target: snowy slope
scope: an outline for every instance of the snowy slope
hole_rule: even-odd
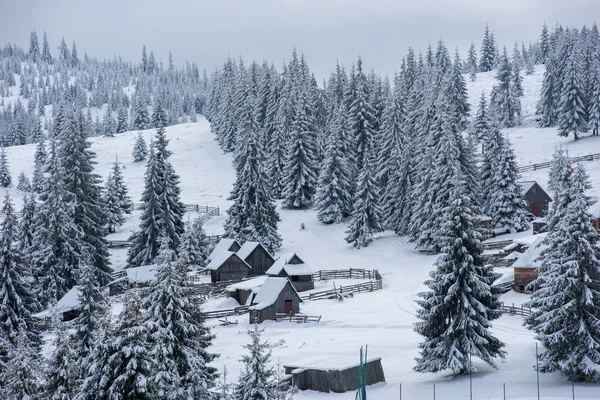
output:
[[[436,399],[469,399],[469,377],[454,379],[444,374],[420,374],[412,371],[420,337],[411,330],[415,319],[417,293],[424,290],[423,282],[428,276],[436,257],[419,254],[405,239],[386,231],[367,248],[357,250],[343,240],[346,224],[330,226],[318,223],[315,211],[280,210],[282,220],[279,227],[284,242],[280,252],[295,252],[315,269],[360,268],[379,270],[383,276],[384,290],[368,293],[362,293],[344,301],[324,300],[303,303],[300,308],[304,314],[323,316],[319,324],[299,324],[287,322],[265,322],[265,335],[273,346],[273,360],[286,364],[336,368],[357,362],[360,345],[368,345],[369,357],[382,357],[387,383],[368,387],[369,399],[384,400],[398,399],[401,383],[404,400],[433,399],[433,383],[436,383]],[[197,123],[183,124],[167,128],[174,168],[181,177],[183,202],[219,206],[223,212],[228,206],[227,199],[234,177],[230,156],[222,154],[210,131],[208,123],[203,119]],[[517,316],[504,316],[494,323],[494,333],[506,343],[507,359],[499,362],[498,372],[480,363],[480,372],[473,376],[473,399],[502,399],[502,383],[507,383],[507,399],[536,399],[535,346],[532,333],[521,327],[522,319]],[[585,138],[575,143],[571,138],[557,138],[555,129],[539,129],[531,122],[544,68],[538,67],[534,75],[525,77],[523,109],[526,117],[525,126],[508,131],[520,164],[548,161],[556,145],[564,145],[572,155],[600,152],[600,138]],[[116,156],[125,166],[123,173],[134,201],[138,201],[143,187],[144,163],[132,164],[130,152],[137,132],[128,132],[112,138],[94,138],[92,148],[98,155],[98,173],[106,177]],[[216,320],[209,321],[217,335],[213,350],[222,355],[214,362],[217,367],[227,366],[231,379],[236,380],[240,367],[241,345],[247,343],[248,316],[239,316],[237,325],[219,326]],[[540,378],[543,399],[571,398],[571,387],[560,374],[542,374]],[[7,148],[14,180],[22,169],[30,176],[33,166],[34,145]],[[492,73],[478,75],[476,82],[468,83],[473,115],[481,91],[490,92],[494,81]],[[330,394],[299,392],[295,399],[354,400],[354,393]],[[576,385],[577,399],[597,399],[600,387],[593,385]],[[600,161],[587,163],[596,196],[600,195]],[[124,238],[137,226],[139,214],[134,214],[113,237]],[[224,215],[209,220],[206,227],[208,234],[221,233]],[[528,296],[516,293],[507,293],[503,300],[507,303],[522,304]],[[545,184],[547,169],[524,174],[523,179],[534,179]],[[125,250],[114,250],[112,260],[116,269],[122,266]],[[9,189],[16,203],[20,204],[20,193],[14,189]],[[223,302],[219,301],[212,307],[221,308]],[[335,285],[345,285],[346,281],[338,280]],[[145,131],[148,141],[153,131]],[[300,231],[302,222],[306,228]]]

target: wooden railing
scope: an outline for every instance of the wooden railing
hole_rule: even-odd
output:
[[[302,314],[294,314],[276,313],[275,318],[276,322],[283,321],[287,321],[300,323],[315,322],[320,322],[322,316],[310,316]]]
[[[219,207],[206,206],[195,204],[184,204],[185,210],[187,212],[196,212],[206,214],[215,215],[219,215]],[[139,210],[143,208],[144,203],[140,202],[135,202],[131,204],[133,210]]]
[[[203,312],[203,314],[206,319],[217,318],[221,318],[231,316],[241,315],[248,312],[248,306],[242,306],[231,309],[221,310]]]
[[[338,297],[346,293],[352,293],[371,292],[377,290],[383,289],[382,280],[377,280],[364,283],[352,285],[345,285],[347,286],[340,285],[338,288],[324,291],[314,292],[300,297],[303,300],[314,300],[334,298]]]
[[[514,304],[511,306],[502,305],[499,309],[502,312],[506,314],[513,315],[517,315],[521,316],[526,317],[532,314],[531,308],[527,308],[522,305],[520,306],[515,306]]]
[[[127,248],[132,246],[131,242],[126,240],[107,240],[108,247],[111,248]]]
[[[519,172],[533,171],[541,169],[549,168],[553,162],[549,161],[540,163],[527,165],[519,167]],[[569,161],[573,162],[584,161],[592,161],[600,158],[600,153],[591,154],[577,157],[569,157]]]
[[[382,278],[377,270],[371,270],[357,269],[352,268],[345,270],[321,270],[314,274],[313,275],[313,280],[316,281],[322,280],[343,279],[368,279],[381,280]]]

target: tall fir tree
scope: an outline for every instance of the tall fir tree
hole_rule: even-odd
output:
[[[107,180],[104,197],[105,211],[109,231],[114,232],[115,228],[121,226],[125,221],[124,214],[130,214],[132,210],[132,204],[131,199],[128,195],[128,190],[125,184],[118,160],[116,160],[114,164],[111,172]]]
[[[203,223],[202,218],[198,217],[191,221],[187,221],[185,232],[182,238],[179,250],[179,256],[182,263],[186,265],[188,269],[196,269],[203,268],[206,266],[211,247],[209,239],[203,228]]]
[[[9,168],[8,160],[6,154],[4,147],[0,151],[0,186],[6,188],[10,187],[12,183],[12,180]]]
[[[483,143],[487,142],[487,137],[489,133],[490,127],[490,117],[486,97],[484,92],[482,92],[479,103],[477,111],[473,125],[473,132],[479,141]]]
[[[492,90],[490,102],[495,112],[497,118],[502,127],[512,127],[520,124],[522,116],[521,107],[521,100],[519,95],[519,91],[515,88],[513,80],[513,69],[508,57],[505,47],[501,55],[496,76],[498,82]]]
[[[430,273],[431,279],[425,282],[430,290],[420,294],[418,317],[420,321],[415,324],[415,331],[426,339],[419,345],[420,353],[414,369],[419,372],[436,372],[449,369],[454,375],[477,371],[471,357],[476,357],[496,368],[495,357],[504,358],[503,344],[490,332],[491,321],[501,316],[499,294],[500,290],[491,286],[499,276],[488,267],[483,265],[481,235],[473,226],[473,218],[476,212],[472,207],[471,199],[465,195],[466,183],[460,174],[454,177],[449,204],[444,211],[446,216],[443,226],[443,254],[436,263],[436,270]]]
[[[586,132],[588,128],[587,126],[585,104],[585,90],[581,66],[581,51],[578,43],[574,43],[569,46],[570,50],[564,69],[563,74],[562,87],[560,99],[558,106],[557,120],[559,136],[567,136],[572,133],[576,141],[581,133]],[[566,39],[571,42],[574,39]]]
[[[554,213],[545,242],[546,246],[540,257],[541,263],[538,278],[531,284],[539,288],[532,296],[529,305],[535,310],[526,320],[526,325],[536,333],[536,339],[543,343],[544,349],[539,357],[539,369],[543,372],[561,371],[572,381],[590,380],[598,376],[600,361],[600,327],[598,323],[600,316],[600,252],[597,247],[600,236],[592,224],[594,218],[588,211],[592,202],[585,192],[591,188],[588,177],[582,165],[577,165],[574,170],[570,169],[564,178],[564,188],[556,199],[557,207]]]
[[[557,73],[554,57],[547,57],[546,62],[545,69],[541,88],[540,99],[537,105],[536,114],[540,115],[538,122],[538,127],[550,127],[555,125],[557,121],[558,101],[556,93],[557,90],[559,77]]]
[[[479,72],[486,72],[491,71],[494,67],[496,63],[496,55],[495,42],[492,34],[490,33],[488,25],[486,24],[484,35],[481,45],[479,67]]]
[[[476,52],[475,45],[472,41],[471,43],[467,58],[467,71],[469,74],[470,79],[473,83],[476,79],[477,75],[476,75],[479,70],[477,58],[477,54]]]
[[[4,371],[0,375],[0,381],[2,384],[2,396],[6,399],[17,399],[30,400],[37,399],[42,393],[39,377],[41,373],[39,366],[38,355],[38,350],[32,346],[28,339],[25,331],[21,329],[17,337],[16,346],[10,348],[9,353],[9,360]]]
[[[148,149],[142,133],[143,132],[139,132],[135,142],[134,147],[132,152],[133,162],[139,162],[145,160],[148,154]]]
[[[72,347],[72,342],[66,326],[63,324],[59,324],[57,330],[56,337],[53,342],[54,349],[51,355],[46,368],[46,381],[44,391],[46,398],[52,400],[70,400],[74,397],[77,387],[75,379],[76,375],[75,363],[77,356]]]

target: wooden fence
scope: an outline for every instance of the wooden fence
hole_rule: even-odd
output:
[[[235,316],[244,314],[248,312],[248,306],[242,306],[232,309],[203,312],[204,317],[207,319],[218,318],[222,318],[230,316]]]
[[[527,308],[522,305],[520,306],[515,306],[514,304],[511,306],[502,305],[500,308],[500,311],[506,314],[513,315],[518,315],[524,317],[526,317],[532,314],[532,312],[531,308]]]
[[[302,314],[294,314],[276,313],[275,318],[276,322],[283,321],[287,321],[301,323],[316,322],[320,322],[322,316],[310,316]]]
[[[345,285],[347,286],[340,285],[338,288],[324,291],[314,292],[300,297],[303,300],[314,300],[334,298],[345,293],[352,293],[371,292],[377,290],[383,289],[383,285],[381,280],[377,280],[364,283],[352,285]]]
[[[549,161],[550,162],[544,162],[536,164],[532,164],[519,167],[519,172],[533,171],[541,169],[549,168],[553,162]],[[600,153],[591,154],[577,157],[571,157],[568,159],[572,162],[585,161],[592,161],[600,158]]]
[[[484,250],[501,249],[513,243],[513,240],[503,240],[505,241],[500,241],[483,243],[483,246]]]
[[[351,268],[346,270],[321,270],[314,274],[313,275],[313,280],[316,281],[322,280],[343,279],[368,279],[381,280],[382,278],[377,270],[373,270],[355,269]]]
[[[195,204],[189,204],[185,203],[187,204],[183,204],[186,212],[196,212],[205,214],[218,215],[220,211],[218,207],[206,206]],[[133,210],[142,210],[144,203],[140,202],[133,202],[132,205]]]

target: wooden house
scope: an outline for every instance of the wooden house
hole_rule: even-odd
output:
[[[251,267],[235,253],[230,251],[222,251],[213,258],[207,266],[207,268],[211,274],[211,283],[233,281],[240,281],[248,277],[251,271]]]
[[[538,277],[538,273],[541,262],[539,258],[544,249],[548,247],[543,242],[545,238],[545,234],[540,234],[538,238],[523,252],[513,264],[514,272],[514,289],[518,292],[525,293],[537,290],[537,288],[529,286]]]
[[[79,298],[81,293],[80,286],[75,286],[69,290],[55,305],[48,309],[32,315],[35,318],[41,320],[58,316],[64,322],[70,321],[76,318],[80,313],[80,303]]]
[[[263,275],[274,264],[275,260],[266,248],[260,242],[245,242],[237,252],[235,253],[252,268],[250,275],[254,276]]]
[[[234,239],[222,238],[216,245],[208,257],[208,261],[212,260],[219,254],[224,251],[237,252],[241,247],[240,243]]]
[[[302,300],[287,278],[268,277],[264,282],[251,301],[249,309],[249,323],[261,323],[266,320],[276,320],[276,314],[284,313],[293,315],[299,313]]]
[[[287,253],[281,255],[275,262],[266,272],[267,275],[275,277],[283,277],[288,278],[297,291],[302,291],[314,289],[314,282],[313,277],[314,271],[301,259],[294,253]]]
[[[536,217],[542,217],[548,214],[549,203],[553,200],[536,181],[524,181],[520,182],[522,197],[527,202],[526,210]]]

